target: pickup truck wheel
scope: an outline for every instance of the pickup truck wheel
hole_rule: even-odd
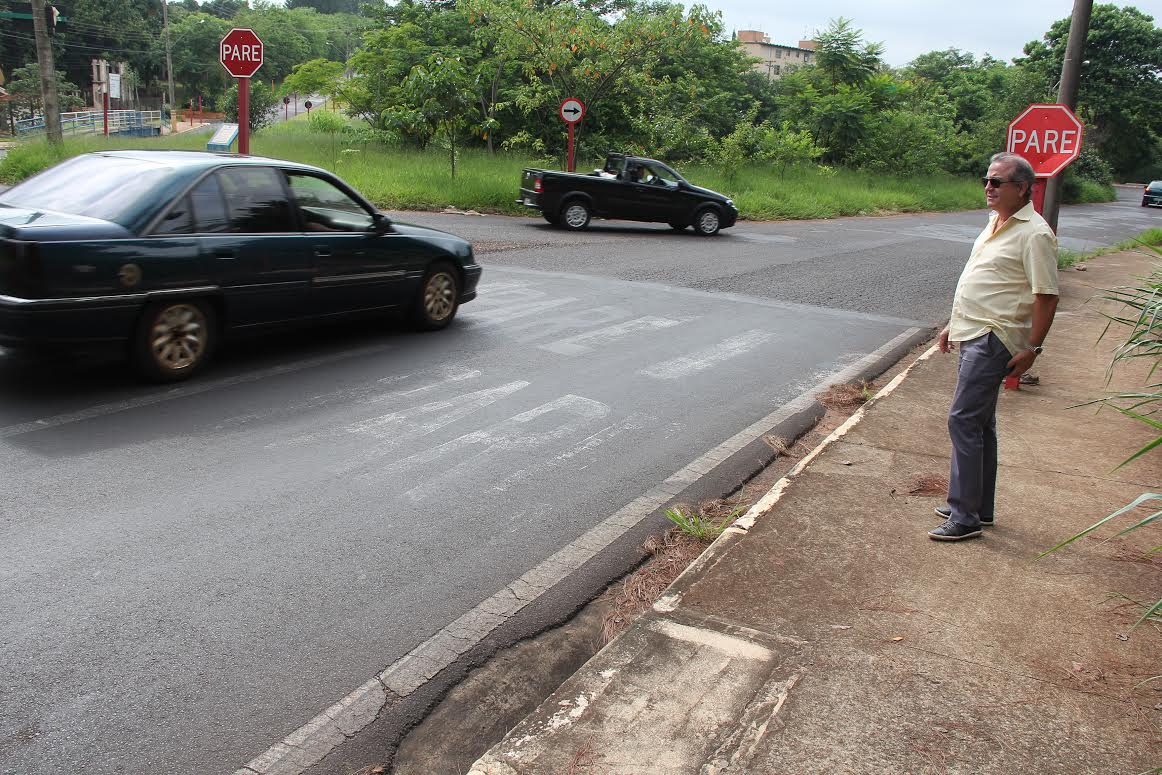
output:
[[[562,209],[561,214],[561,222],[567,229],[574,230],[583,230],[589,225],[591,218],[591,214],[589,208],[580,200],[575,199],[566,203]]]
[[[717,209],[713,207],[706,207],[696,214],[694,227],[697,234],[704,236],[712,236],[718,233],[720,229],[720,215]]]
[[[458,274],[451,264],[444,261],[440,261],[433,264],[425,274],[413,306],[412,319],[417,328],[424,330],[437,330],[446,327],[454,318],[459,307],[460,286]]]
[[[200,370],[209,359],[216,343],[213,308],[201,300],[175,300],[151,304],[144,311],[138,325],[134,340],[133,359],[138,371],[148,379],[159,382],[171,382],[186,379]]]

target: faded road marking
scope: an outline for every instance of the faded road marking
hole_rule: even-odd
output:
[[[677,320],[649,315],[573,336],[550,344],[540,345],[540,348],[563,355],[578,355],[591,352],[595,346],[607,344],[635,333],[660,330],[676,326],[688,321],[688,319]]]
[[[746,353],[765,343],[773,337],[772,333],[757,329],[753,329],[744,333],[727,339],[717,344],[692,354],[662,362],[641,370],[637,373],[660,379],[680,379],[711,368],[718,364]]]

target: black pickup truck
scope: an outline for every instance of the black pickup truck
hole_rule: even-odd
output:
[[[696,233],[707,237],[735,224],[739,212],[730,198],[719,193],[692,185],[669,166],[656,160],[620,154],[609,154],[604,169],[585,174],[559,172],[533,168],[524,168],[519,202],[528,207],[540,209],[545,220],[551,224],[573,230],[585,229],[593,217],[665,223],[678,230],[693,226]]]

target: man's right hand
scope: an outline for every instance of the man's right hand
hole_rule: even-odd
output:
[[[939,336],[939,348],[942,353],[948,353],[954,349],[954,344],[950,343],[948,339],[949,337],[949,327],[946,326],[941,332]]]

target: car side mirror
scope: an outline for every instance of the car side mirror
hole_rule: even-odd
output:
[[[379,234],[385,233],[390,231],[392,226],[392,222],[387,216],[382,213],[375,213],[373,220],[372,231]]]

